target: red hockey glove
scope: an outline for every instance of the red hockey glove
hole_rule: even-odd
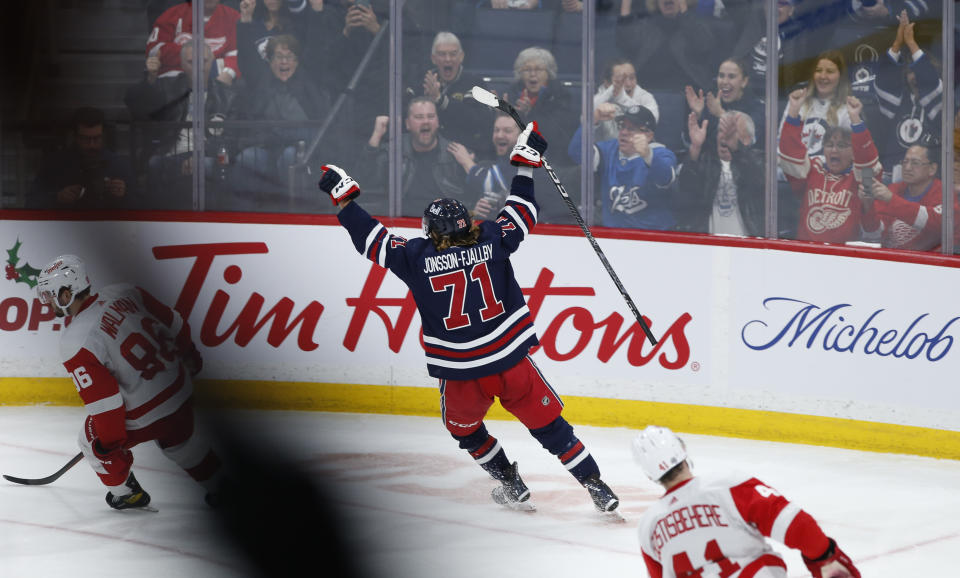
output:
[[[848,556],[838,547],[833,539],[829,537],[829,546],[827,550],[823,555],[816,559],[810,559],[803,555],[803,559],[809,571],[814,578],[861,578],[860,572],[856,568]]]
[[[528,123],[525,129],[519,136],[517,142],[512,151],[510,161],[513,166],[528,166],[536,168],[542,166],[542,155],[547,148],[547,142],[539,132],[536,121]]]
[[[360,189],[356,181],[340,168],[334,165],[325,165],[322,167],[323,175],[318,185],[320,189],[330,195],[335,206],[342,201],[355,198],[360,195]]]
[[[121,446],[111,450],[105,450],[102,446],[99,439],[94,439],[92,445],[93,451],[95,456],[101,463],[107,471],[108,475],[115,476],[120,480],[117,485],[126,479],[126,475],[133,462],[133,456],[131,452]]]

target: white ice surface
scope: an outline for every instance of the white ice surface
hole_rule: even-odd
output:
[[[229,412],[229,419],[294,455],[300,468],[330,485],[352,524],[341,532],[372,577],[417,577],[498,578],[647,576],[637,546],[636,523],[647,505],[659,496],[658,487],[644,479],[630,458],[629,443],[636,430],[576,426],[576,433],[596,457],[606,481],[620,495],[625,523],[611,523],[593,510],[587,494],[517,421],[487,421],[490,432],[501,440],[511,460],[517,460],[538,509],[534,514],[507,511],[492,503],[488,495],[494,484],[451,439],[437,418],[298,412]],[[696,473],[738,472],[757,476],[811,513],[857,563],[865,578],[957,575],[956,552],[960,547],[960,462],[925,458],[685,434]],[[59,576],[71,578],[227,577],[246,575],[243,554],[224,540],[203,500],[203,490],[149,443],[135,448],[137,478],[152,495],[158,513],[111,511],[103,501],[104,489],[84,461],[55,483],[40,487],[19,486],[0,479],[0,576],[7,578]],[[83,408],[0,407],[0,473],[37,478],[53,472],[77,452],[76,437],[83,418]],[[773,544],[786,557],[790,577],[808,576],[797,552]],[[324,576],[322,559],[306,576]],[[290,500],[278,499],[278,507],[289,507]]]

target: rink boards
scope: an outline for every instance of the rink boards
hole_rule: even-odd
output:
[[[513,258],[516,277],[525,291],[541,342],[533,357],[565,402],[569,420],[592,425],[638,427],[655,422],[681,431],[960,458],[960,395],[954,384],[960,352],[955,341],[960,321],[955,291],[958,260],[949,257],[806,244],[627,231],[597,231],[598,243],[659,342],[654,346],[644,340],[625,301],[578,228],[540,226]],[[30,279],[55,254],[70,252],[83,256],[95,287],[126,280],[142,285],[186,316],[206,361],[198,395],[220,405],[440,416],[437,382],[426,374],[418,314],[406,288],[386,271],[361,257],[333,217],[279,216],[265,223],[262,216],[191,214],[151,215],[156,221],[106,220],[48,221],[41,214],[0,221],[0,245],[7,251],[0,291],[0,404],[80,403],[58,360],[60,321],[36,300]],[[414,219],[387,221],[394,233],[407,236],[419,235]],[[490,417],[509,417],[497,408]]]

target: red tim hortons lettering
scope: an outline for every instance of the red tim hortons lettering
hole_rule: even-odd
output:
[[[387,274],[387,270],[377,265],[372,265],[359,297],[346,299],[347,306],[355,308],[342,344],[350,351],[355,350],[368,318],[371,313],[380,318],[386,328],[389,348],[395,353],[400,351],[405,337],[417,310],[416,305],[411,292],[407,291],[404,298],[391,298],[377,297],[380,288]],[[390,317],[383,307],[400,307],[396,322],[392,323]]]
[[[580,355],[592,340],[596,329],[605,328],[598,349],[597,358],[604,363],[608,362],[623,343],[629,339],[626,358],[632,366],[642,366],[650,362],[667,342],[672,342],[677,355],[669,360],[665,352],[658,357],[659,364],[666,369],[678,369],[684,367],[689,360],[690,348],[683,329],[693,318],[688,312],[676,319],[648,354],[644,355],[641,349],[647,338],[637,322],[632,323],[619,339],[618,334],[625,318],[617,312],[596,323],[590,310],[579,307],[572,307],[564,310],[549,322],[540,339],[545,354],[552,360],[565,361]],[[550,286],[554,275],[549,269],[543,268],[533,288],[524,292],[528,297],[528,303],[532,316],[536,317],[538,311],[547,295],[592,296],[596,293],[589,287],[576,287],[554,288]],[[574,346],[566,353],[560,352],[557,345],[558,335],[567,319],[580,334]],[[652,328],[653,322],[644,316],[644,321]]]
[[[311,351],[320,346],[312,338],[324,308],[319,302],[310,301],[303,311],[290,321],[295,303],[288,297],[281,298],[262,318],[257,319],[265,303],[265,297],[255,292],[251,295],[238,316],[222,334],[217,332],[230,298],[229,294],[222,290],[217,290],[201,324],[200,342],[208,346],[217,346],[234,334],[234,342],[243,348],[273,318],[267,337],[267,343],[278,348],[299,324],[298,343],[300,350]],[[220,243],[154,247],[153,251],[156,259],[191,258],[195,260],[174,307],[184,319],[188,319],[196,302],[214,259],[218,256],[260,254],[268,252],[266,244],[258,242],[244,243]],[[224,271],[223,278],[229,284],[238,283],[242,276],[242,269],[236,265],[230,265]]]
[[[195,260],[174,307],[185,320],[189,318],[211,266],[215,257],[223,255],[243,255],[269,253],[267,246],[264,242],[248,242],[246,243],[222,243],[161,246],[153,247],[153,255],[159,260],[167,259],[194,258]]]
[[[640,349],[647,340],[638,323],[634,322],[620,335],[625,317],[615,312],[603,320],[595,321],[590,311],[580,307],[571,307],[562,311],[553,319],[549,321],[540,341],[548,358],[558,361],[565,361],[580,355],[593,339],[596,330],[603,329],[596,358],[607,363],[621,346],[629,341],[625,357],[632,366],[642,366],[656,358],[662,367],[673,370],[684,367],[690,359],[690,347],[684,331],[692,316],[686,312],[675,320],[649,352],[645,354]],[[347,306],[355,308],[343,343],[348,350],[355,351],[370,314],[378,316],[386,329],[389,348],[395,353],[400,351],[416,311],[416,305],[409,290],[404,297],[379,297],[378,293],[387,274],[387,269],[373,265],[369,271],[359,297],[347,299]],[[555,275],[549,268],[542,268],[532,287],[523,290],[532,318],[536,318],[547,297],[594,297],[595,290],[588,286],[556,287],[552,285]],[[564,353],[560,352],[557,343],[558,334],[567,319],[580,334],[572,350]],[[668,343],[672,343],[676,356],[671,358],[666,351],[660,352]],[[399,307],[395,322],[388,313],[387,307]],[[645,318],[649,326],[652,322]]]
[[[274,319],[267,336],[267,343],[278,348],[299,323],[303,323],[298,336],[298,347],[304,351],[312,351],[320,345],[312,339],[324,307],[316,301],[311,301],[303,311],[287,324],[293,310],[294,302],[285,296],[259,320],[257,318],[265,302],[264,296],[254,292],[235,320],[224,333],[218,335],[217,330],[229,300],[229,295],[221,290],[217,290],[201,326],[200,339],[203,344],[209,346],[219,345],[235,332],[235,343],[241,347],[246,346],[272,316]],[[224,270],[224,278],[227,283],[234,284],[240,280],[242,272],[239,266],[231,265]]]

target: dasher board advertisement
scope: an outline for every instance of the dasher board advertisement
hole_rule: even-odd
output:
[[[958,369],[957,333],[960,311],[951,292],[957,274],[954,268],[738,246],[643,241],[606,237],[597,240],[659,342],[651,346],[586,240],[574,234],[532,234],[511,258],[541,342],[533,357],[557,391],[570,396],[782,412],[952,430],[960,429],[960,396],[952,383]],[[317,217],[313,223],[175,222],[5,220],[0,240],[6,252],[5,276],[0,288],[0,376],[7,378],[63,378],[56,345],[63,322],[37,300],[33,286],[39,268],[57,254],[74,253],[85,260],[94,288],[123,281],[138,284],[177,309],[188,320],[205,359],[204,378],[436,388],[437,381],[427,376],[417,309],[406,288],[392,274],[360,256],[333,217]],[[421,234],[409,219],[391,231],[409,237]]]

